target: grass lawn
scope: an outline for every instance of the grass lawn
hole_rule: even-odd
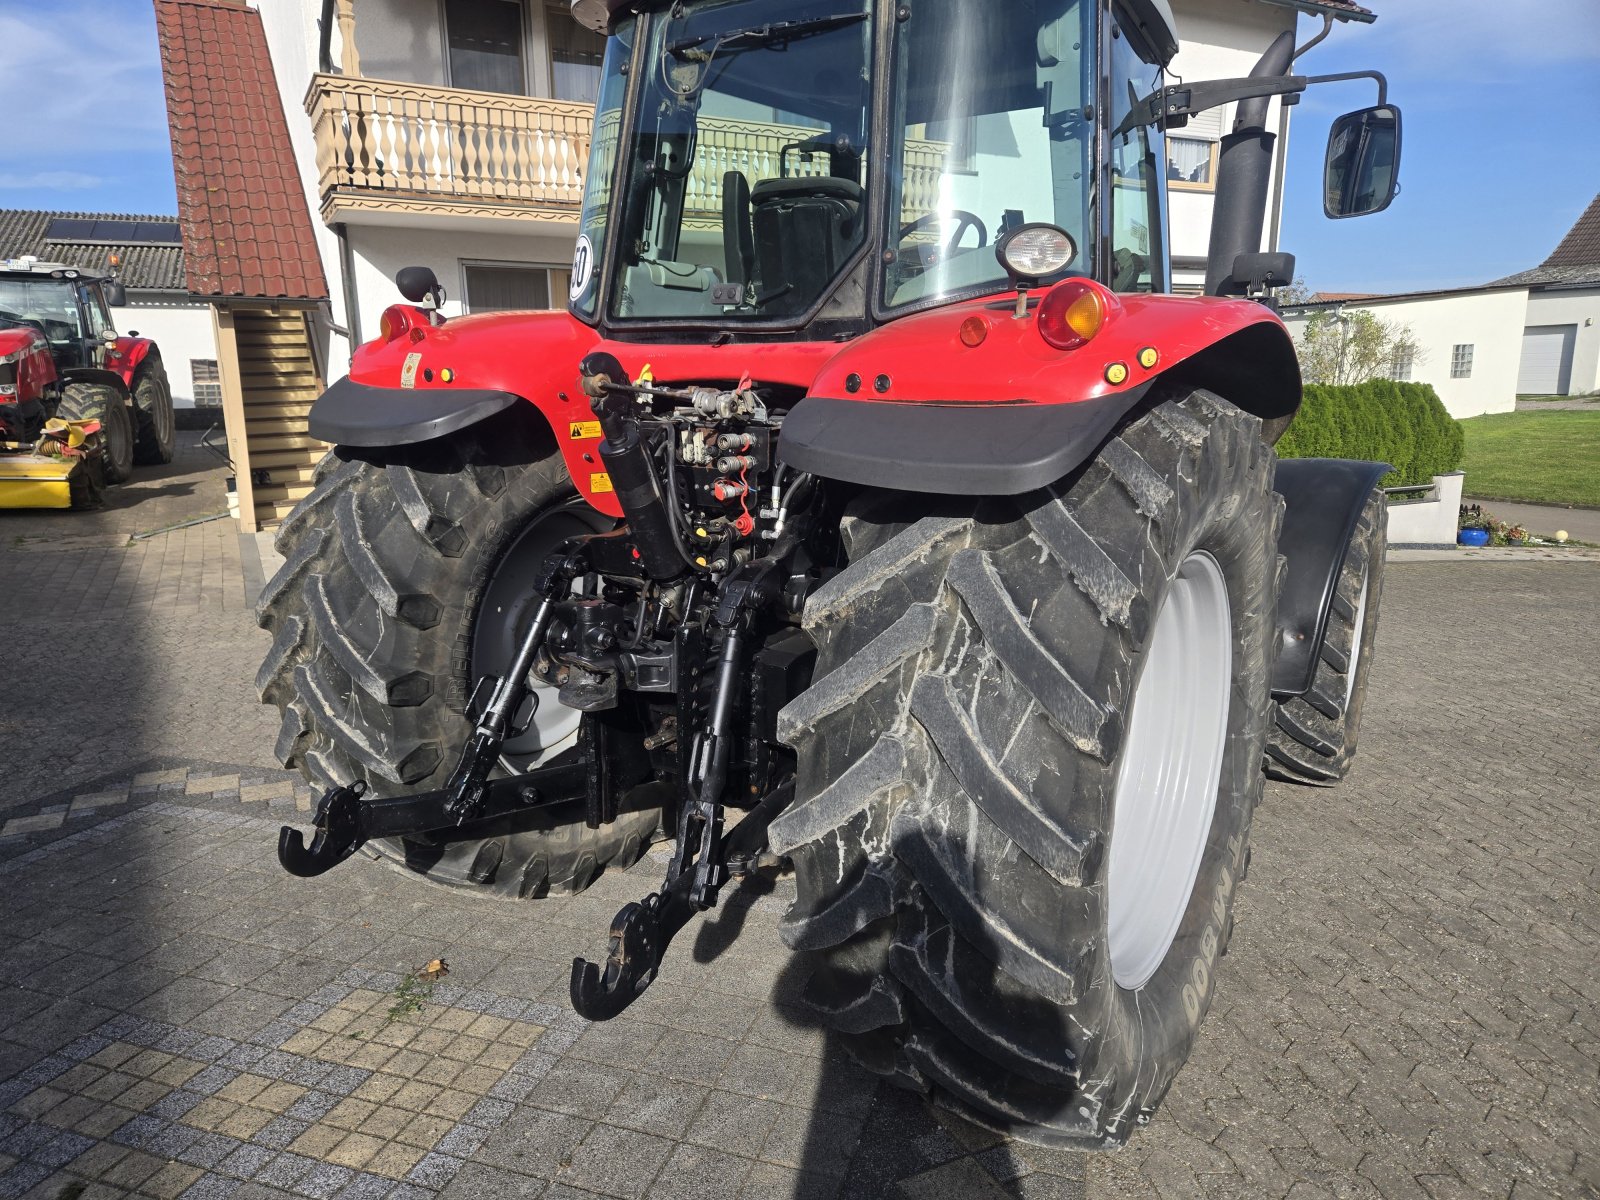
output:
[[[1478,497],[1537,503],[1581,505],[1600,508],[1600,411],[1549,410],[1487,415],[1461,421],[1465,434],[1465,491]]]

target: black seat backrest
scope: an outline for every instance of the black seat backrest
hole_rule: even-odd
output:
[[[766,307],[773,312],[799,312],[810,306],[860,241],[865,216],[863,187],[850,180],[829,176],[762,180],[750,192],[757,272],[763,294],[772,298]]]

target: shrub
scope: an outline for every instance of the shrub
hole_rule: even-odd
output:
[[[1390,463],[1396,469],[1382,479],[1382,487],[1428,484],[1433,476],[1457,470],[1463,458],[1463,432],[1459,423],[1450,416],[1431,385],[1378,379],[1349,386],[1306,384],[1302,407],[1276,447],[1280,457],[1322,457],[1360,459]]]

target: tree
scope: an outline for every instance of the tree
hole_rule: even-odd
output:
[[[1276,290],[1274,297],[1282,308],[1298,306],[1313,302],[1315,298],[1315,294],[1307,285],[1303,277],[1297,277],[1290,284]]]
[[[1383,319],[1366,309],[1319,309],[1311,314],[1297,341],[1303,377],[1306,382],[1339,385],[1359,384],[1374,379],[1393,378],[1397,373],[1397,364],[1415,365],[1424,360],[1424,353],[1411,329],[1402,323]]]

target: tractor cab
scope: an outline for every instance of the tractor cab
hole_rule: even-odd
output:
[[[620,15],[612,22],[571,300],[579,317],[619,329],[656,323],[713,325],[730,330],[859,328],[914,309],[1005,288],[1009,275],[994,253],[997,240],[1024,225],[1054,225],[1072,238],[1072,257],[1053,272],[1090,274],[1118,290],[1159,290],[1167,280],[1158,134],[1142,126],[1109,143],[1096,140],[1096,113],[1106,107],[1114,124],[1158,83],[1160,64],[1174,48],[1169,16],[1160,0],[1105,11],[1091,0],[927,0],[910,6],[850,0],[703,0]]]
[[[920,309],[1004,291],[1022,276],[1037,284],[1083,275],[1120,294],[1168,289],[1164,130],[1215,104],[1290,94],[1315,81],[1289,74],[1294,46],[1287,34],[1250,79],[1164,88],[1163,68],[1177,50],[1176,30],[1166,0],[702,0],[623,5],[609,0],[575,0],[574,16],[610,33],[569,300],[575,316],[617,338],[700,325],[724,340],[774,335],[803,340],[846,337]],[[1330,215],[1357,215],[1388,203],[1398,140],[1397,113],[1392,138],[1381,121],[1347,122],[1330,152]],[[1234,244],[1222,246],[1225,280],[1238,254],[1259,251],[1264,192],[1257,193],[1272,140],[1270,134],[1226,157],[1235,187],[1219,180],[1218,221]],[[1038,226],[1058,231],[1045,258],[1019,268],[996,249],[1017,231]]]
[[[44,262],[30,256],[0,262],[0,336],[7,330],[32,330],[43,336],[58,370],[104,366],[107,346],[116,340],[115,326],[108,309],[126,302],[122,283],[65,264]]]

